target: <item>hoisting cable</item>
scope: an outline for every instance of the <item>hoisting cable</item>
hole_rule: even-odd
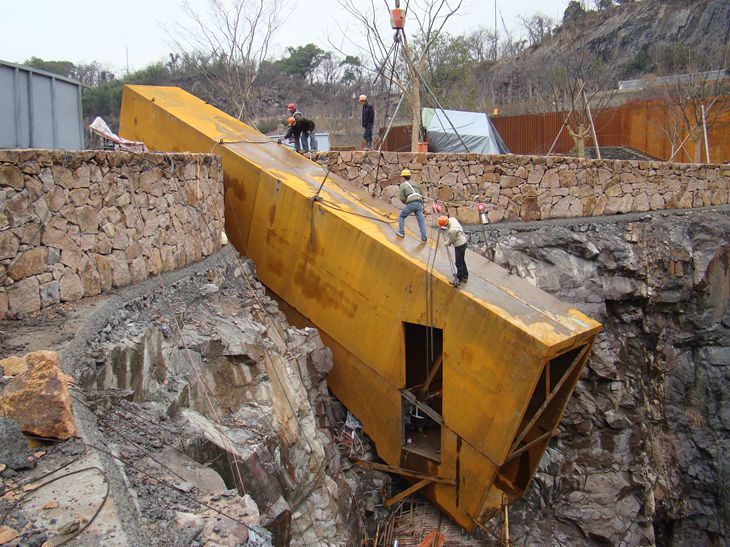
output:
[[[386,99],[386,103],[385,120],[387,120],[389,112],[391,92],[393,83],[395,76],[395,71],[400,45],[400,40],[399,35],[402,31],[402,29],[397,29],[394,38],[394,50],[392,63],[391,74],[388,86],[388,91]],[[378,183],[379,172],[381,161],[383,158],[383,152],[382,148],[387,132],[380,141],[378,149],[378,159],[376,165],[376,170],[374,179],[376,184]],[[388,131],[396,116],[404,95],[403,93],[394,114],[389,126],[388,127]],[[387,62],[390,59],[386,59]]]
[[[463,140],[460,134],[446,113],[443,107],[423,76],[418,70],[410,58],[406,55],[406,60],[412,70],[418,77],[426,89],[433,98],[436,104],[446,119],[462,145],[467,152],[470,152],[470,150]],[[439,118],[439,123],[443,123],[440,120]]]

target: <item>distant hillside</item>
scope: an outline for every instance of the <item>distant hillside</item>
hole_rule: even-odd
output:
[[[525,50],[510,58],[504,58],[488,68],[490,84],[497,101],[502,103],[526,103],[544,83],[546,70],[560,68],[568,73],[579,63],[590,70],[600,70],[606,78],[606,86],[614,86],[620,80],[631,79],[662,71],[661,52],[672,51],[676,57],[676,50],[692,51],[696,57],[723,48],[727,49],[730,42],[730,0],[644,0],[613,7],[602,11],[588,11],[583,15],[566,22],[542,42]],[[701,69],[723,68],[716,66]]]

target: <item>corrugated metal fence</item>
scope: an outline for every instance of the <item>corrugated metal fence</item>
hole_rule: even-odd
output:
[[[81,85],[77,82],[46,72],[15,64],[0,61],[0,148],[51,148],[77,150],[84,149],[84,134],[81,101]]]
[[[671,120],[663,101],[633,101],[620,107],[603,110],[596,116],[595,123],[599,145],[613,147],[628,146],[661,160],[669,160],[672,154],[672,144],[668,135],[671,131]],[[560,130],[566,113],[549,113],[491,117],[492,121],[512,153],[534,155],[546,155]],[[708,131],[711,163],[720,163],[730,160],[730,112],[726,112]],[[689,138],[673,160],[681,162],[691,162],[695,160],[695,144]],[[554,155],[568,153],[575,144],[565,130],[561,134],[553,151]],[[679,133],[676,146],[686,137],[686,133]],[[701,161],[705,162],[705,147],[701,144]]]

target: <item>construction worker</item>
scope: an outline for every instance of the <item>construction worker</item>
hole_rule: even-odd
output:
[[[374,106],[368,102],[368,99],[366,95],[360,95],[358,101],[362,106],[362,126],[364,129],[363,137],[365,141],[365,150],[370,150],[372,147],[372,141],[373,129],[375,121],[375,113]]]
[[[300,117],[298,121],[292,116],[287,119],[288,127],[286,134],[284,136],[284,140],[293,140],[296,151],[305,153],[310,150],[309,145],[304,143],[309,141],[309,135],[312,135],[312,139],[314,138],[315,124],[312,120],[307,119],[300,115]],[[300,142],[307,147],[301,151]],[[316,142],[311,150],[316,151]],[[302,135],[307,134],[307,139],[305,139]]]
[[[411,214],[415,214],[419,228],[421,237],[421,241],[425,243],[427,240],[425,219],[423,209],[424,196],[420,186],[415,181],[411,181],[411,172],[407,169],[403,169],[401,173],[403,181],[400,185],[400,199],[405,205],[399,216],[399,229],[396,233],[397,237],[405,238],[404,229],[405,218]]]
[[[316,138],[314,131],[306,131],[302,130],[300,134],[301,148],[303,152],[313,151],[317,151]],[[288,108],[289,116],[294,118],[298,123],[303,117],[302,113],[298,111],[295,103],[289,103]]]
[[[457,288],[461,283],[466,283],[468,279],[468,272],[465,260],[465,253],[467,246],[467,239],[460,223],[456,218],[444,216],[440,216],[437,221],[438,225],[444,232],[445,246],[453,245],[455,250],[455,256],[456,274],[453,283]]]
[[[294,117],[296,121],[297,120],[302,116],[301,112],[298,111],[295,103],[289,103],[288,105],[288,109],[289,117]]]

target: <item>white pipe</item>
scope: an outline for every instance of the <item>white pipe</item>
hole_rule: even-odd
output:
[[[710,152],[708,138],[708,133],[707,129],[706,116],[704,104],[701,105],[704,138],[706,151],[706,160],[709,165],[710,162]]]

